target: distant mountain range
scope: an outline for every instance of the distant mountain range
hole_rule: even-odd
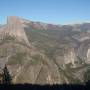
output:
[[[3,68],[5,64],[7,65],[8,69],[9,70],[12,77],[12,82],[15,83],[22,83],[41,84],[83,84],[90,79],[90,23],[77,24],[69,25],[58,25],[48,24],[40,22],[35,22],[24,19],[15,16],[11,16],[7,18],[7,24],[2,26],[0,26],[0,65],[1,69]]]
[[[69,25],[71,24],[65,25],[59,25],[51,24],[40,22],[35,22],[23,19],[23,21],[24,21],[28,23],[30,24],[28,25],[32,26],[30,27],[34,29],[47,30],[77,30],[75,31],[80,30],[85,31],[83,30],[87,31],[90,30],[90,23],[74,24],[73,24]]]

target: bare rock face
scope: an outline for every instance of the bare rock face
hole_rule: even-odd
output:
[[[86,63],[90,63],[90,47],[87,52],[87,58]]]
[[[64,55],[64,60],[65,64],[72,63],[73,66],[75,63],[74,64],[75,60],[75,53],[74,48],[68,50],[67,51]]]
[[[24,26],[22,20],[19,20],[21,19],[15,16],[11,16],[7,18],[7,25],[6,26],[2,28],[1,33],[3,35],[8,35],[13,36],[20,41],[24,41],[25,43],[29,45],[29,42],[26,35],[24,30]]]

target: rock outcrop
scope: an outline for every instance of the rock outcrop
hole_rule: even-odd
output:
[[[21,20],[19,20],[21,19],[15,16],[11,16],[7,18],[7,24],[1,28],[0,33],[0,34],[2,37],[1,38],[5,37],[5,35],[15,37],[17,40],[25,42],[27,45],[31,45],[30,44],[24,30],[24,24],[22,23],[25,23]]]

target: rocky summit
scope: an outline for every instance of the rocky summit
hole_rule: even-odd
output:
[[[77,24],[71,25],[56,25],[39,22],[35,22],[17,17],[15,16],[11,16],[7,17],[7,23],[4,25],[0,25],[0,74],[6,64],[12,78],[12,82],[16,84],[20,83],[21,85],[22,83],[39,84],[83,84],[89,80],[90,80],[90,23]]]
[[[23,25],[24,22],[21,21],[18,17],[12,16],[7,18],[7,25],[2,28],[0,28],[4,30],[0,31],[0,33],[2,35],[2,37],[5,37],[3,35],[5,35],[6,36],[7,35],[11,36],[11,37],[15,37],[17,39],[22,41],[22,40],[28,44],[29,44],[29,41],[28,41],[27,37],[24,31],[24,25]],[[3,28],[4,28],[4,29]]]

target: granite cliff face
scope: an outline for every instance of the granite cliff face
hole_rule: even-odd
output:
[[[63,83],[72,84],[83,84],[85,81],[90,79],[90,76],[87,78],[86,79],[85,75],[90,75],[89,72],[88,71],[90,68],[90,23],[79,24],[71,25],[55,25],[38,22],[35,22],[23,19],[13,16],[7,18],[7,24],[2,26],[0,26],[0,67],[3,68],[5,64],[7,64],[9,71],[13,78],[13,83],[23,83],[42,84],[65,84]]]
[[[2,38],[7,35],[12,36],[10,37],[14,37],[20,41],[24,41],[25,43],[29,45],[29,42],[24,30],[24,23],[23,25],[24,22],[20,20],[20,18],[13,16],[9,17],[7,19],[7,25],[1,28],[2,30],[1,29],[0,34],[2,35],[1,39]]]

